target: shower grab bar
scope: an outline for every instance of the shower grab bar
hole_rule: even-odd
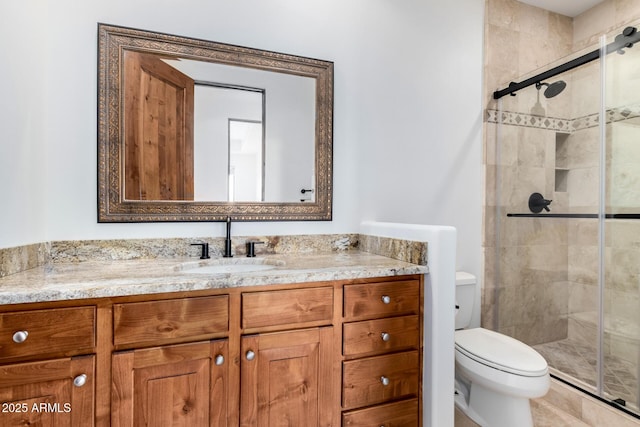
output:
[[[496,100],[508,95],[515,96],[516,91],[543,81],[562,73],[573,69],[597,59],[600,57],[600,48],[591,52],[532,77],[521,82],[511,82],[507,88],[493,92],[493,98]],[[629,48],[634,46],[632,45],[640,40],[640,34],[635,27],[626,27],[621,34],[617,35],[612,43],[606,46],[606,54],[614,52],[624,53],[623,48]]]

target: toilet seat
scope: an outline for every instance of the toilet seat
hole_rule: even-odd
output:
[[[535,350],[523,343],[515,339],[499,333],[482,328],[455,331],[455,349],[477,362],[498,370],[525,377],[537,377],[546,375],[548,371],[548,366],[545,359]]]

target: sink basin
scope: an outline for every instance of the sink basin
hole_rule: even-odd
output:
[[[240,273],[264,271],[273,269],[284,264],[284,262],[279,260],[269,260],[262,258],[242,258],[238,259],[218,259],[209,261],[193,262],[183,264],[177,267],[176,270],[190,274],[210,274],[233,273]]]
[[[263,271],[273,269],[277,266],[274,265],[264,264],[223,264],[219,265],[209,265],[200,267],[196,267],[189,269],[183,271],[186,273],[205,274],[228,273],[235,273],[246,272]]]

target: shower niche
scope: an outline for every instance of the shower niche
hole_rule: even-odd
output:
[[[559,192],[566,193],[568,189],[568,177],[569,173],[568,160],[568,143],[570,135],[569,133],[561,132],[555,132],[555,159],[554,182],[554,191]]]

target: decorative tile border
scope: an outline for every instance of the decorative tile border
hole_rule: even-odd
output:
[[[635,118],[640,117],[640,104],[631,105],[614,109],[607,110],[607,123],[621,121]]]
[[[567,119],[539,116],[531,114],[487,109],[485,115],[485,121],[489,123],[503,124],[517,126],[528,127],[551,130],[559,132],[571,133],[580,130],[598,126],[599,124],[599,113],[592,114],[572,119]],[[640,117],[640,104],[631,105],[607,110],[606,115],[606,123],[612,123]]]
[[[571,120],[533,115],[524,113],[520,113],[486,109],[486,121],[490,123],[500,123],[510,125],[537,128],[545,129],[570,133],[571,131]]]

